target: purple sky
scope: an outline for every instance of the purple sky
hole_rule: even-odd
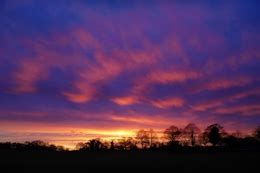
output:
[[[193,1],[189,0],[179,1],[108,1],[36,0],[1,0],[0,7],[0,140],[23,141],[23,140],[44,139],[51,141],[76,141],[72,136],[78,136],[80,141],[88,137],[122,135],[140,128],[152,128],[160,130],[167,128],[171,124],[182,127],[190,122],[194,122],[203,129],[208,125],[215,122],[222,124],[227,130],[238,130],[247,132],[260,124],[260,28],[258,8],[260,4],[257,0],[203,1]]]

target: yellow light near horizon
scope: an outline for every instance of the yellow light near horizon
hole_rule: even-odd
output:
[[[113,132],[112,130],[111,134],[114,134],[116,136],[123,137],[127,137],[134,136],[135,133],[131,131],[115,131]]]
[[[84,130],[85,133],[97,134],[98,135],[108,137],[127,137],[134,136],[135,134],[135,130],[116,130],[112,129],[114,130]]]

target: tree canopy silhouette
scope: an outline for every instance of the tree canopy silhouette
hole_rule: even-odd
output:
[[[260,126],[258,126],[255,130],[253,135],[254,135],[255,138],[259,140],[260,140]]]
[[[140,144],[142,149],[146,148],[148,147],[150,142],[149,137],[149,133],[145,130],[141,129],[143,130],[139,130],[136,135],[136,138],[138,142],[138,144]]]
[[[136,149],[136,144],[137,142],[131,137],[121,137],[123,138],[119,139],[117,146],[117,149],[122,150],[131,150]]]
[[[220,125],[216,123],[217,124],[213,124],[209,126],[205,129],[205,131],[208,137],[210,144],[211,142],[214,147],[215,145],[216,147],[217,143],[218,145],[221,139],[221,132],[223,129],[224,128]]]
[[[76,148],[79,150],[83,150],[96,151],[108,149],[108,146],[104,143],[102,143],[101,139],[97,138],[96,139],[92,139],[85,143],[83,143],[81,142],[76,145]]]
[[[200,129],[193,123],[189,123],[184,129],[183,131],[184,135],[186,135],[190,138],[190,142],[192,146],[194,146],[196,141],[196,135],[197,137],[200,133]]]
[[[173,146],[173,145],[177,145],[178,143],[177,139],[181,134],[182,133],[180,129],[177,127],[173,125],[169,127],[170,128],[165,129],[164,133],[165,137],[168,142],[168,145]]]

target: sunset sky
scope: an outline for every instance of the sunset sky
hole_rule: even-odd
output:
[[[227,131],[239,130],[246,134],[260,124],[260,16],[258,0],[221,0],[217,1],[167,0],[100,1],[66,0],[0,0],[0,141],[23,141],[40,139],[45,141],[70,147],[81,141],[96,137],[107,138],[115,138],[123,136],[132,136],[139,129],[153,128],[159,132],[171,125],[175,125],[181,128],[191,122],[195,123],[202,129],[215,122],[224,126]]]

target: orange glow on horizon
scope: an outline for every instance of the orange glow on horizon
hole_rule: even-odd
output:
[[[0,130],[3,131],[10,133],[8,134],[13,134],[13,137],[1,137],[0,142],[12,141],[15,142],[21,142],[37,140],[41,140],[57,145],[61,145],[70,149],[74,149],[78,142],[85,142],[91,139],[97,138],[101,138],[103,140],[115,140],[119,139],[123,137],[134,137],[138,129],[116,128],[107,129],[95,128],[72,127],[71,125],[65,125],[47,124],[39,123],[17,122],[0,122]]]
[[[101,127],[96,127],[86,128],[82,127],[63,124],[58,125],[53,123],[51,124],[38,123],[20,122],[0,122],[0,131],[2,132],[2,136],[0,142],[4,142],[8,141],[15,142],[21,142],[37,140],[42,140],[51,144],[61,145],[71,150],[75,149],[76,144],[80,142],[86,142],[91,139],[99,138],[105,141],[117,140],[123,137],[135,137],[137,131],[143,128],[130,127],[132,126],[123,128],[115,127],[105,129]],[[115,116],[111,118],[115,121],[129,122],[133,123],[154,124],[160,124],[161,126],[157,128],[153,128],[157,133],[159,138],[166,127],[172,124],[175,124],[168,120],[158,119],[151,120],[144,118],[137,118],[117,117]],[[187,122],[181,122],[177,123],[181,129],[187,124]],[[252,133],[252,129],[246,129],[244,132],[248,134]],[[8,132],[9,136],[4,136],[3,134]],[[202,129],[206,127],[201,128],[201,124],[197,125]],[[143,129],[151,129],[147,127]],[[185,125],[180,125],[185,123]]]

